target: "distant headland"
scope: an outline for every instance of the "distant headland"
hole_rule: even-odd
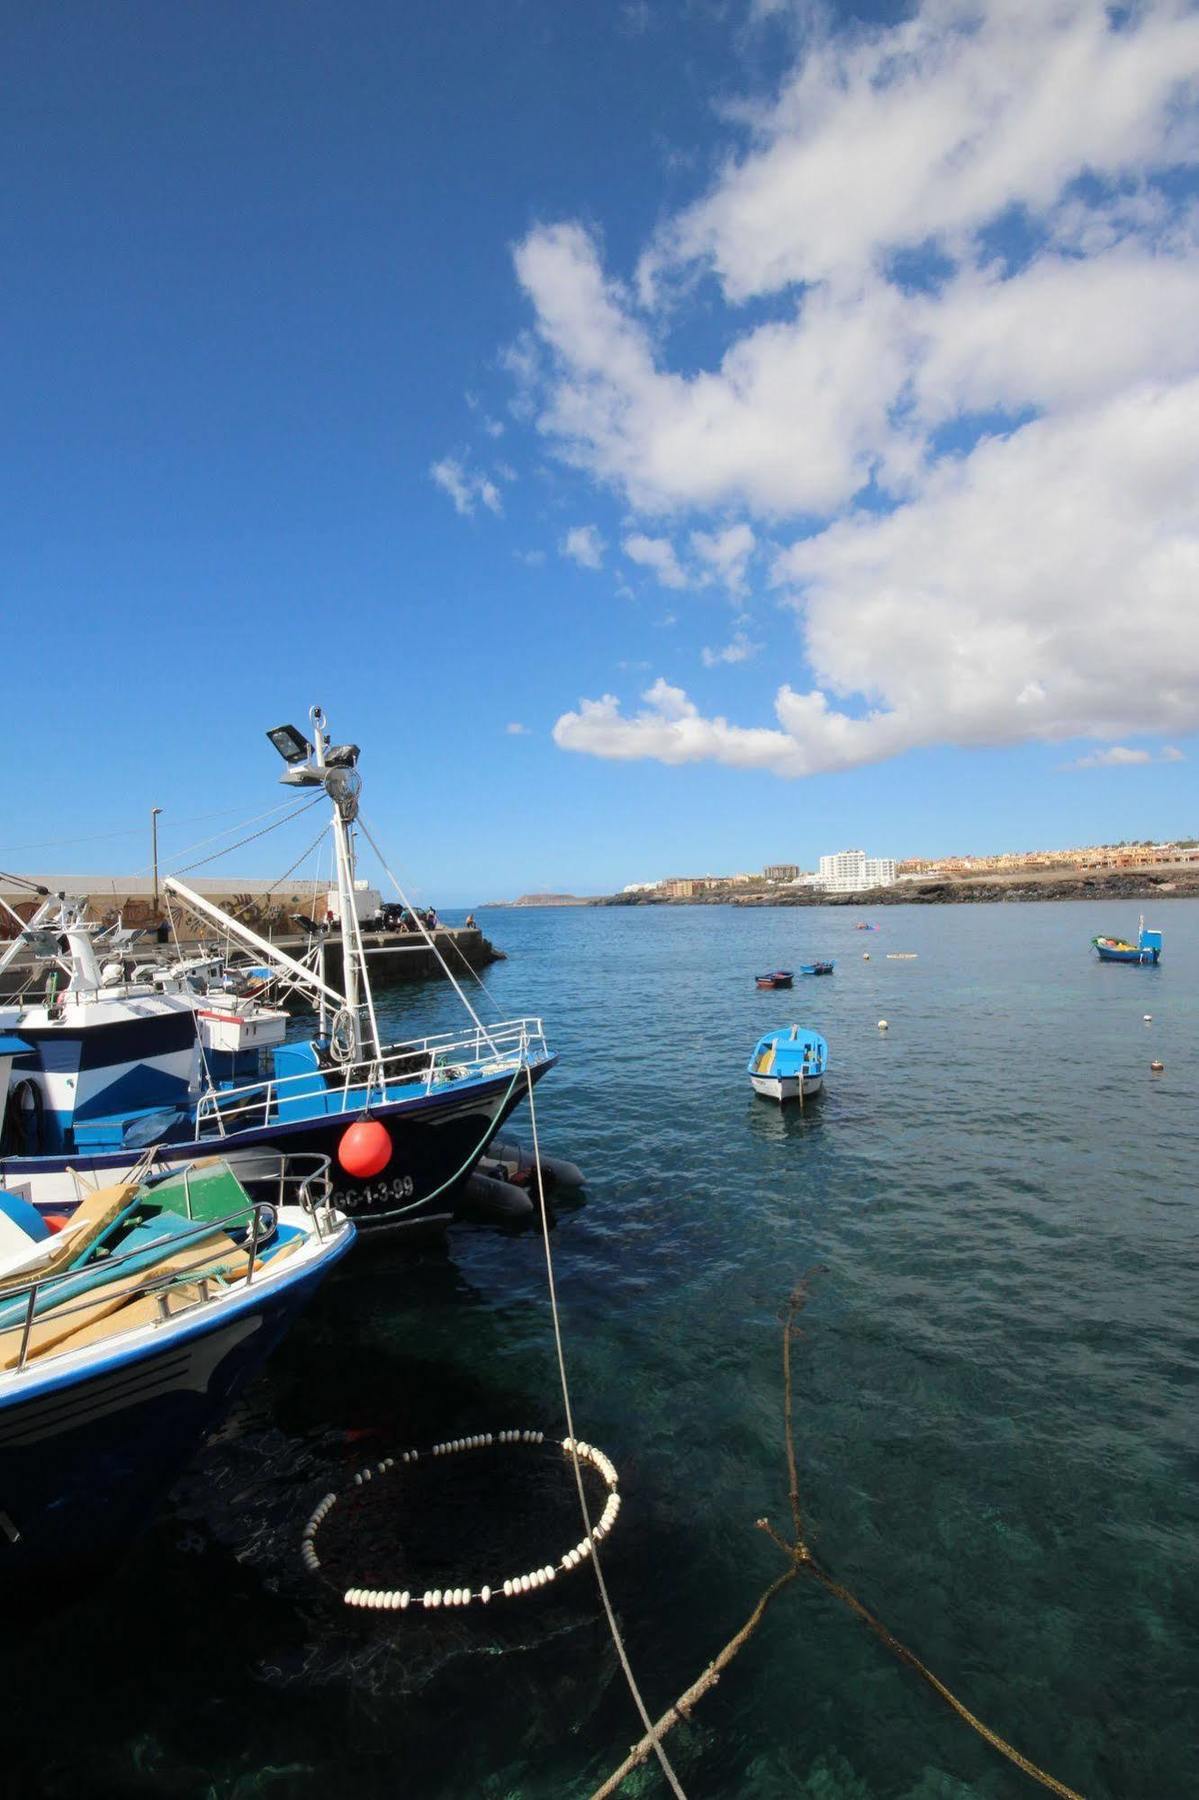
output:
[[[603,898],[589,897],[581,897],[569,894],[553,893],[532,893],[523,895],[514,900],[499,900],[481,903],[478,910],[504,908],[533,907],[564,907],[583,906],[606,903]]]

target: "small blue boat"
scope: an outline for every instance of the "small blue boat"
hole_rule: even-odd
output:
[[[831,975],[834,971],[835,965],[834,961],[817,961],[810,964],[801,965],[800,973],[809,976],[816,976]]]
[[[1156,965],[1159,961],[1162,949],[1162,933],[1157,930],[1147,930],[1142,915],[1135,944],[1123,939],[1101,936],[1091,939],[1101,961]]]
[[[748,1071],[755,1094],[782,1102],[792,1099],[805,1099],[821,1092],[828,1061],[827,1041],[812,1029],[795,1024],[764,1034],[759,1040],[749,1061]]]

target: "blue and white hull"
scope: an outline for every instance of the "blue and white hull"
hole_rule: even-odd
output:
[[[793,1025],[768,1032],[759,1039],[749,1060],[747,1071],[753,1091],[759,1096],[781,1103],[813,1097],[821,1092],[828,1063],[828,1045],[821,1036],[809,1028]]]
[[[98,1347],[31,1363],[0,1378],[0,1584],[51,1568],[60,1575],[91,1562],[140,1528],[205,1436],[279,1342],[328,1271],[353,1243],[354,1228],[343,1220],[332,1240],[315,1241],[300,1253],[302,1264],[262,1265],[251,1283],[194,1312],[141,1328],[102,1351]]]
[[[780,1102],[810,1097],[820,1092],[823,1086],[823,1075],[809,1076],[790,1075],[766,1076],[751,1074],[751,1084],[756,1094]]]
[[[387,1128],[394,1148],[387,1166],[371,1179],[354,1179],[338,1167],[337,1151],[347,1129],[367,1109],[362,1105],[291,1119],[269,1118],[157,1146],[153,1170],[166,1171],[194,1162],[197,1156],[219,1154],[236,1165],[238,1154],[270,1149],[284,1154],[316,1152],[332,1158],[336,1184],[331,1201],[366,1231],[412,1231],[444,1226],[453,1218],[462,1190],[491,1141],[529,1091],[523,1066],[494,1075],[451,1083],[395,1100],[371,1100],[368,1113]],[[78,1175],[91,1185],[105,1185],[126,1178],[145,1153],[126,1147],[109,1151],[0,1159],[0,1186],[27,1199],[45,1212],[70,1211],[79,1201]],[[545,1054],[526,1065],[534,1084],[547,1072],[556,1058]]]

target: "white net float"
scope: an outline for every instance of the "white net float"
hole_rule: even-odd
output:
[[[551,1584],[559,1573],[577,1570],[591,1555],[595,1544],[604,1540],[615,1524],[621,1505],[616,1467],[601,1449],[567,1436],[559,1446],[565,1457],[592,1466],[605,1482],[609,1493],[602,1512],[586,1537],[566,1551],[556,1561],[517,1575],[495,1578],[474,1590],[467,1587],[423,1590],[348,1587],[341,1595],[344,1605],[369,1610],[407,1611],[410,1607],[427,1611],[519,1597]],[[346,1492],[389,1474],[394,1470],[418,1463],[422,1456],[441,1457],[494,1446],[539,1446],[547,1441],[542,1431],[512,1429],[439,1442],[422,1451],[411,1448],[356,1473]],[[315,1542],[320,1528],[343,1495],[331,1491],[321,1498],[303,1528],[300,1549],[301,1559],[308,1572],[319,1577],[321,1565]]]

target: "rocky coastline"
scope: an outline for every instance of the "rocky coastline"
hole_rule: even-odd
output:
[[[1090,872],[1066,871],[1029,878],[1013,877],[999,880],[941,879],[849,894],[826,894],[817,889],[772,887],[759,889],[718,888],[685,898],[644,892],[593,898],[589,904],[611,906],[677,906],[722,904],[743,907],[847,907],[858,910],[883,906],[1046,901],[1148,901],[1158,898],[1199,898],[1199,867],[1172,870],[1119,870]]]

